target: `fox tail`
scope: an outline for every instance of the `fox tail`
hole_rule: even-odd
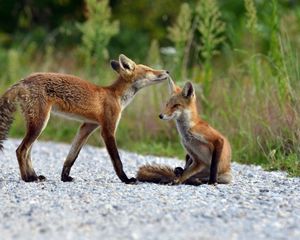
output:
[[[176,175],[173,168],[172,168],[168,166],[155,164],[153,165],[145,165],[139,168],[137,175],[137,180],[143,182],[148,182],[162,184],[166,184],[171,183],[176,179]]]
[[[18,86],[16,85],[11,88],[1,97],[0,98],[0,151],[4,150],[3,149],[3,143],[7,138],[8,133],[12,123],[14,119],[13,114],[16,110],[16,100],[18,93]]]

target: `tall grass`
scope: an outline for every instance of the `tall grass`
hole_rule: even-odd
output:
[[[186,60],[188,56],[189,52],[189,42],[193,36],[193,30],[191,22],[192,20],[192,11],[188,3],[183,3],[180,8],[180,11],[175,23],[174,22],[173,26],[168,28],[168,38],[174,43],[176,50],[176,54],[174,58],[174,68],[172,69],[175,75],[182,78],[186,78],[187,61]]]
[[[108,0],[96,1],[98,0],[86,0],[86,4],[87,10],[86,16],[87,20],[82,23],[78,23],[77,25],[82,34],[82,46],[79,48],[80,56],[83,56],[85,64],[85,68],[90,71],[95,69],[98,74],[101,71],[96,67],[105,60],[108,60],[109,55],[107,50],[107,46],[111,38],[119,32],[119,22],[115,20],[116,21],[111,21],[111,11]]]
[[[211,111],[209,117],[213,122],[227,133],[234,146],[234,160],[246,163],[252,163],[261,164],[268,169],[281,169],[286,170],[292,175],[300,175],[300,161],[299,134],[300,124],[299,120],[300,114],[298,106],[300,99],[296,92],[299,91],[299,62],[297,54],[300,49],[293,45],[279,25],[277,7],[276,1],[272,1],[271,5],[272,9],[272,14],[269,20],[271,27],[270,47],[269,54],[264,54],[259,52],[259,34],[255,29],[257,19],[255,15],[256,11],[253,1],[245,1],[245,5],[248,12],[248,25],[252,28],[251,33],[255,35],[255,40],[251,44],[251,49],[242,57],[243,61],[233,61],[227,72],[227,77],[221,81],[214,80],[213,91],[210,96],[210,101],[214,102],[217,111]],[[236,56],[232,59],[241,59],[238,55],[242,53],[240,51],[230,53]]]
[[[204,96],[208,95],[211,90],[212,76],[212,58],[219,53],[218,47],[226,40],[224,35],[225,29],[225,24],[221,17],[221,13],[219,9],[218,4],[216,0],[208,0],[206,1],[199,1],[196,10],[196,14],[199,19],[197,29],[200,35],[199,48],[199,53],[201,56],[204,63],[202,64],[204,69],[204,79],[203,84]]]

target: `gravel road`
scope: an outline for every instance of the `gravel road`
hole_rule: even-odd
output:
[[[300,239],[300,178],[288,178],[284,172],[267,172],[256,166],[249,166],[233,163],[234,182],[230,185],[207,186],[166,186],[140,183],[136,185],[127,185],[120,183],[113,171],[112,166],[105,149],[86,146],[82,151],[70,174],[75,178],[75,182],[67,183],[60,182],[60,173],[64,159],[69,149],[69,145],[46,142],[38,142],[33,149],[33,162],[36,172],[47,176],[47,181],[39,183],[26,183],[20,180],[19,172],[15,152],[19,140],[9,140],[4,143],[5,149],[0,156],[0,212],[1,216],[0,229],[0,239],[136,239],[265,239]],[[134,176],[139,165],[152,162],[169,164],[175,166],[183,165],[182,161],[171,159],[142,155],[121,151],[125,172],[130,176]]]

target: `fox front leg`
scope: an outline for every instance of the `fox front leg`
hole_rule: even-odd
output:
[[[210,174],[208,184],[216,184],[217,182],[218,168],[222,151],[224,143],[224,140],[220,138],[221,139],[217,139],[214,143],[214,149],[213,153],[212,158],[210,169]]]
[[[178,180],[183,174],[185,169],[186,169],[191,165],[193,161],[190,155],[188,154],[186,154],[185,161],[185,165],[184,169],[181,167],[177,167],[174,169],[174,173],[176,177],[176,178],[173,184],[179,184],[179,180]]]
[[[137,179],[133,178],[128,178],[123,169],[123,165],[119,155],[114,134],[110,133],[112,132],[106,129],[103,129],[102,134],[103,139],[105,143],[107,150],[110,156],[111,160],[113,164],[114,169],[117,175],[121,181],[127,184],[135,183]]]
[[[174,174],[177,176],[175,177],[179,177],[183,174],[184,170],[190,166],[192,162],[192,159],[189,154],[186,154],[185,161],[185,165],[184,169],[182,167],[176,167],[174,170]]]
[[[174,169],[174,173],[176,177],[180,177],[182,174],[184,170],[182,167],[177,167]]]
[[[70,173],[71,169],[77,158],[79,154],[81,149],[86,142],[91,133],[99,126],[97,124],[87,123],[83,123],[79,129],[77,134],[73,141],[71,148],[65,161],[61,175],[61,180],[64,182],[68,182],[73,181],[73,179],[70,175]]]

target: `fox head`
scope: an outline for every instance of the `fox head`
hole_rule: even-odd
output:
[[[180,87],[176,86],[172,80],[173,79],[169,79],[169,87],[171,95],[165,106],[165,107],[162,112],[159,116],[160,119],[166,120],[170,120],[174,119],[175,120],[181,117],[187,117],[189,120],[191,115],[192,117],[192,113],[196,113],[196,98],[194,88],[191,82],[187,82],[182,89]]]
[[[161,82],[161,81],[166,80],[169,76],[169,72],[165,70],[155,70],[147,66],[141,64],[137,64],[133,61],[127,57],[125,55],[121,54],[118,61],[114,60],[111,61],[111,67],[121,76],[123,81],[130,83],[137,89],[140,89],[146,86]]]

